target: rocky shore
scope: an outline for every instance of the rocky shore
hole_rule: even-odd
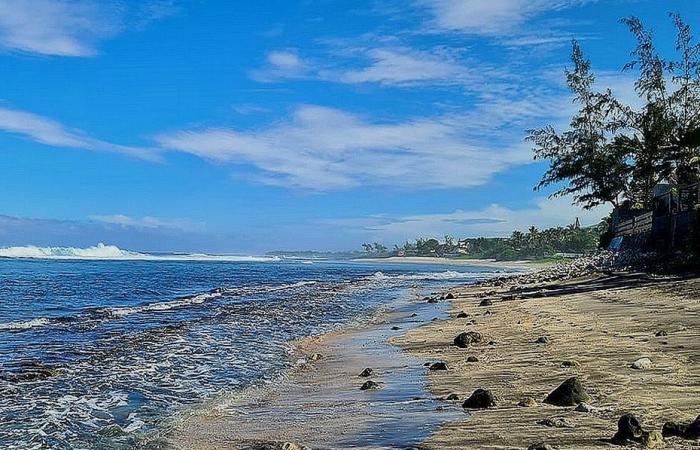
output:
[[[501,278],[436,296],[453,304],[449,320],[432,322],[391,341],[427,361],[442,361],[449,370],[429,372],[430,390],[437,396],[465,410],[464,419],[446,425],[423,444],[424,449],[591,449],[627,446],[647,448],[698,448],[700,433],[700,279],[656,276],[615,271],[625,267],[614,255],[604,254],[531,273]]]

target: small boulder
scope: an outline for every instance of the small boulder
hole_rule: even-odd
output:
[[[663,337],[668,336],[668,332],[665,330],[660,330],[654,334],[656,335],[654,336],[659,337]]]
[[[448,299],[453,299],[455,298],[453,294],[451,293],[447,293],[444,298],[450,300]]]
[[[359,377],[369,377],[373,375],[374,375],[374,373],[373,369],[369,368],[365,368],[359,375]]]
[[[456,317],[459,318],[468,318],[469,316],[470,315],[463,311],[462,311],[458,313]]]
[[[467,348],[471,344],[478,343],[482,341],[482,337],[480,333],[473,331],[465,332],[459,334],[454,339],[454,345],[460,348]]]
[[[672,436],[676,436],[685,439],[692,440],[696,440],[700,439],[700,415],[694,421],[688,424],[681,424],[673,422],[668,422],[664,424],[662,431],[663,437]]]
[[[571,377],[565,381],[545,398],[544,402],[550,404],[557,406],[575,406],[583,402],[590,402],[591,398],[587,393],[580,381],[575,377]]]
[[[462,406],[463,408],[472,409],[483,409],[496,406],[495,398],[491,392],[485,389],[476,389],[465,401]]]
[[[517,406],[522,407],[536,407],[538,404],[536,400],[530,397],[524,397],[518,402]]]
[[[396,331],[402,329],[398,326],[392,326],[391,329],[392,330]]]
[[[648,358],[644,357],[638,359],[631,364],[631,368],[638,370],[643,370],[650,369],[652,366],[652,361]]]
[[[579,363],[577,361],[569,360],[565,360],[561,362],[561,367],[566,368],[572,368],[579,367]]]
[[[427,303],[438,303],[438,299],[433,297],[432,297],[427,300]]]
[[[549,342],[549,338],[546,336],[540,336],[535,342],[538,344],[548,344]]]
[[[471,355],[473,356],[469,356],[466,361],[469,362],[479,362],[479,359],[475,356]]]
[[[634,415],[630,414],[625,414],[618,419],[618,430],[611,440],[615,443],[620,444],[624,444],[629,441],[640,442],[642,438],[643,431],[641,425]]]
[[[483,299],[479,304],[479,306],[485,307],[488,306],[492,306],[493,304],[492,300],[487,298],[485,299]]]
[[[448,370],[448,365],[444,362],[436,362],[429,367],[429,370],[434,371],[444,371]]]
[[[359,388],[362,390],[374,390],[379,389],[379,384],[373,381],[369,380],[368,380]]]

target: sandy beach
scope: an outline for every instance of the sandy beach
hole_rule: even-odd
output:
[[[407,432],[397,424],[424,424],[421,449],[524,449],[540,441],[564,449],[608,448],[621,414],[633,413],[646,431],[660,431],[665,421],[692,422],[700,412],[700,279],[656,278],[644,275],[602,275],[573,280],[535,285],[504,284],[500,286],[465,287],[449,291],[456,297],[439,303],[447,317],[435,321],[423,300],[413,299],[400,312],[394,311],[369,326],[302,342],[296,351],[308,355],[319,353],[322,357],[293,371],[285,382],[256,393],[249,393],[208,408],[199,416],[191,417],[173,434],[177,449],[296,448],[290,444],[312,448],[400,448],[419,447],[413,442],[383,446],[377,438]],[[589,412],[543,404],[544,397],[566,379],[576,376],[591,396]],[[462,401],[478,388],[491,390],[497,406],[482,410],[462,410]],[[364,380],[356,376],[363,367],[375,368],[381,389],[370,393],[358,390]],[[463,350],[452,345],[455,335],[465,331],[479,331],[482,341]],[[666,440],[667,448],[698,448],[698,443],[673,437]],[[445,362],[449,370],[431,371],[422,366],[439,361]],[[648,358],[651,366],[640,370],[631,367],[638,358]],[[404,408],[413,401],[423,404],[413,412]],[[516,406],[525,398],[533,399],[529,407]],[[456,393],[457,400],[435,401]],[[387,341],[402,352],[387,351]],[[432,397],[421,390],[425,380]],[[491,306],[479,306],[483,299],[490,299]]]

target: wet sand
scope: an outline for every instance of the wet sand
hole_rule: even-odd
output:
[[[181,449],[276,448],[252,445],[261,442],[292,442],[314,448],[524,449],[535,442],[545,442],[563,449],[611,448],[603,439],[613,436],[619,415],[633,412],[647,430],[660,430],[665,421],[691,422],[700,412],[700,279],[666,279],[635,275],[611,275],[538,285],[508,285],[500,287],[467,287],[450,290],[457,298],[434,305],[420,301],[416,292],[408,303],[368,326],[303,341],[296,350],[299,355],[321,354],[324,358],[295,368],[283,382],[260,389],[253,389],[201,409],[175,428],[172,441]],[[566,379],[577,375],[593,398],[594,412],[575,412],[573,407],[556,407],[540,403],[547,394]],[[461,407],[462,400],[478,387],[491,390],[497,398],[496,408],[465,412]],[[450,345],[458,333],[471,330],[481,332],[485,341],[465,350]],[[359,391],[364,380],[356,375],[363,367],[374,367],[379,374],[372,379],[383,384],[380,391]],[[700,444],[673,438],[666,442],[668,449],[698,448]],[[446,361],[450,370],[428,372],[423,362]],[[556,428],[538,424],[541,420],[563,418],[571,428]],[[653,361],[651,369],[632,370],[631,363],[643,356]],[[537,401],[536,407],[515,406],[525,396]],[[494,301],[492,306],[478,306],[485,294]],[[460,401],[436,401],[454,392]],[[442,311],[450,314],[443,320],[430,320]],[[534,342],[543,335],[550,340],[546,345]],[[575,367],[563,367],[563,361],[574,361]],[[423,389],[426,379],[433,398]],[[476,356],[479,362],[467,362],[468,356]],[[470,317],[455,317],[462,310]],[[661,330],[668,335],[655,336]]]
[[[296,342],[291,357],[298,365],[283,378],[266,386],[252,388],[210,403],[179,418],[169,439],[173,447],[184,450],[214,450],[250,448],[282,448],[283,443],[294,443],[315,449],[338,448],[372,449],[383,448],[407,448],[423,441],[442,424],[462,416],[461,408],[444,406],[427,392],[424,361],[411,355],[388,343],[389,339],[438,317],[445,317],[449,304],[428,304],[422,301],[422,292],[412,292],[409,299],[402,299],[368,324]],[[380,389],[363,391],[359,388],[369,379],[380,384]],[[372,368],[376,374],[367,378],[357,376],[366,367]],[[316,361],[314,355],[321,355]]]

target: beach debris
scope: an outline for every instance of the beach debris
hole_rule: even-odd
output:
[[[481,334],[475,331],[469,331],[461,333],[454,338],[454,345],[460,348],[467,348],[471,344],[482,342],[482,338]]]
[[[650,369],[652,366],[652,361],[648,358],[644,357],[638,359],[631,364],[631,368],[638,370],[643,370]]]
[[[688,424],[684,424],[673,422],[668,422],[664,424],[662,431],[662,436],[667,437],[674,436],[689,440],[696,440],[700,439],[700,414],[694,421]]]
[[[392,330],[396,331],[402,329],[398,326],[392,326],[391,329]]]
[[[369,377],[374,375],[374,370],[371,368],[366,368],[357,376],[362,377]]]
[[[565,360],[561,362],[561,367],[566,368],[574,368],[579,367],[580,364],[576,361],[570,360]]]
[[[530,397],[524,397],[518,402],[517,406],[522,407],[536,407],[538,404],[536,400],[534,398]]]
[[[583,402],[590,402],[591,398],[587,393],[585,389],[577,377],[571,377],[565,381],[545,398],[544,402],[550,404],[557,406],[575,406]]]
[[[643,433],[641,443],[643,448],[653,449],[665,447],[665,443],[664,438],[661,432],[657,431],[652,431]]]
[[[492,340],[493,341],[489,341],[488,344],[490,346],[494,346],[498,343],[497,342]]]
[[[459,398],[458,394],[454,393],[452,393],[445,397],[445,400],[450,401],[454,401],[459,400]]]
[[[448,299],[453,299],[456,297],[451,293],[447,293],[444,298],[450,300]]]
[[[323,355],[322,355],[319,353],[315,353],[309,356],[309,358],[310,361],[317,361],[323,359]]]
[[[434,371],[444,371],[448,370],[448,365],[444,362],[436,362],[429,367],[429,370]]]
[[[491,306],[493,305],[493,301],[491,299],[485,298],[487,299],[483,299],[479,304],[479,306],[483,307],[487,306]]]
[[[659,337],[663,337],[668,336],[668,332],[665,330],[660,330],[654,334],[656,335],[654,336]]]
[[[549,342],[549,338],[546,336],[540,336],[535,342],[535,343],[540,344],[548,344]]]
[[[245,448],[248,450],[310,450],[309,447],[290,442],[258,442],[251,446]]]
[[[458,313],[456,317],[459,318],[468,318],[469,316],[470,315],[463,311],[462,311]]]
[[[496,406],[495,398],[492,393],[488,390],[479,388],[474,391],[464,402],[462,407],[468,409],[483,409]]]
[[[478,357],[471,355],[472,356],[467,357],[466,361],[469,362],[479,362],[479,361]]]
[[[559,447],[557,446],[540,442],[541,443],[536,443],[529,446],[527,450],[559,450]]]
[[[371,380],[367,380],[360,388],[360,390],[375,390],[380,388],[379,384]]]
[[[492,314],[492,312],[490,310],[488,310],[482,315],[487,316],[493,315]]]
[[[556,428],[574,428],[574,426],[568,419],[564,418],[549,418],[538,421],[537,424],[542,425],[549,427]]]

